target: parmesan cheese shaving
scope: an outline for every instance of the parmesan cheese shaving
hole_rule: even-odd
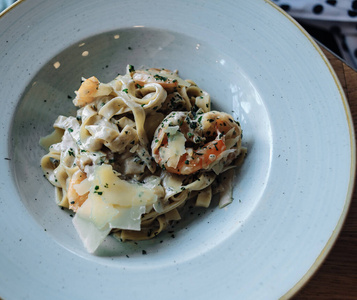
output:
[[[102,165],[95,168],[93,180],[81,183],[77,185],[77,190],[81,193],[85,193],[84,185],[88,187],[88,182],[90,182],[90,192],[87,200],[78,210],[73,220],[74,225],[86,248],[91,253],[95,251],[102,242],[111,229],[115,228],[140,231],[141,216],[146,210],[146,206],[155,204],[157,200],[157,196],[154,191],[147,187],[136,183],[130,183],[119,178],[115,175],[110,165]]]
[[[166,161],[167,161],[167,165],[171,167],[176,168],[182,155],[187,152],[186,151],[185,144],[186,140],[185,136],[179,130],[179,126],[174,126],[166,128],[166,131],[168,135],[168,146],[160,149],[160,154],[163,154],[162,158]]]

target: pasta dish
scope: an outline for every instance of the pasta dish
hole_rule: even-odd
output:
[[[210,96],[191,80],[182,80],[176,72],[164,69],[149,69],[135,70],[132,65],[127,65],[126,75],[119,75],[109,83],[102,83],[95,76],[83,80],[73,101],[74,105],[78,108],[76,116],[59,116],[54,123],[54,132],[41,140],[41,144],[48,149],[48,153],[41,159],[41,165],[47,179],[55,188],[55,196],[57,204],[75,212],[73,223],[84,245],[89,252],[94,252],[109,233],[120,240],[143,240],[155,237],[172,222],[181,218],[180,211],[189,200],[201,207],[209,207],[213,194],[220,193],[219,207],[223,207],[232,202],[232,184],[235,168],[241,164],[247,151],[241,145],[242,131],[239,123],[226,113],[211,110]]]

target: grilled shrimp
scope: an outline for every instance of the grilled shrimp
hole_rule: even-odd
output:
[[[69,205],[69,209],[74,210],[72,211],[77,211],[80,206],[87,200],[89,192],[85,193],[86,194],[80,195],[78,194],[75,188],[75,185],[77,185],[87,178],[86,173],[85,173],[79,169],[73,175],[69,183],[67,194]]]
[[[73,101],[74,105],[79,107],[83,107],[88,104],[94,102],[97,98],[97,97],[110,95],[109,94],[113,91],[113,89],[110,85],[101,83],[95,76],[93,76],[89,78],[84,80],[76,93],[76,97]]]
[[[156,130],[152,144],[152,153],[153,157],[160,167],[169,172],[184,175],[192,174],[200,170],[209,170],[217,166],[221,170],[228,165],[240,154],[241,142],[241,135],[242,131],[238,122],[234,121],[233,117],[228,114],[223,112],[213,111],[205,113],[201,112],[179,112],[175,111],[168,115],[159,126]]]

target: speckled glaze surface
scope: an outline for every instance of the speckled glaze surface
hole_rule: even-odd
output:
[[[305,32],[281,11],[266,1],[181,1],[121,1],[108,0],[99,5],[95,0],[77,1],[22,0],[0,16],[1,135],[0,230],[0,297],[6,299],[183,299],[274,299],[290,297],[311,276],[333,245],[348,209],[355,175],[355,153],[354,132],[348,105],[334,73],[318,48]],[[121,244],[109,237],[94,256],[86,253],[73,227],[71,214],[55,205],[53,188],[44,178],[38,161],[45,152],[38,144],[39,138],[51,132],[53,122],[58,115],[74,114],[71,101],[82,77],[94,75],[104,82],[123,72],[127,63],[137,66],[163,67],[179,70],[182,77],[195,80],[198,85],[211,94],[214,108],[226,111],[238,118],[244,131],[244,143],[248,148],[248,157],[237,175],[233,203],[221,211],[214,205],[206,210],[197,210],[168,232],[151,241]]]

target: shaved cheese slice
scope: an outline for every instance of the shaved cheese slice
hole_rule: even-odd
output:
[[[85,194],[90,191],[91,185],[88,179],[85,179],[78,184],[76,184],[73,186],[78,195],[81,196]]]
[[[111,228],[110,228],[108,223],[106,227],[99,229],[96,225],[91,219],[90,217],[92,209],[92,202],[89,198],[78,210],[76,214],[73,219],[73,224],[77,232],[85,247],[89,253],[93,253],[104,240],[106,236],[110,233]]]
[[[111,228],[118,228],[122,229],[140,231],[141,227],[141,215],[146,212],[145,211],[145,206],[133,206],[135,207],[125,208],[121,208],[119,209],[119,213],[109,224]]]
[[[90,199],[92,203],[90,218],[91,220],[95,225],[98,229],[102,229],[112,221],[119,213],[119,209],[117,209],[112,205],[105,202],[100,196],[90,193]]]
[[[186,139],[183,133],[179,131],[179,126],[172,126],[165,129],[166,134],[167,132],[168,139],[168,143],[167,147],[162,147],[159,149],[161,158],[165,161],[168,167],[177,168],[177,166],[182,155],[186,153],[186,150],[185,145]]]
[[[73,220],[73,223],[84,245],[88,251],[92,253],[96,250],[113,228],[132,230],[140,231],[141,217],[146,211],[147,205],[154,205],[159,198],[151,188],[137,183],[130,183],[119,178],[115,175],[111,166],[104,164],[95,168],[93,179],[87,181],[91,183],[90,192],[86,201],[78,210]]]
[[[144,206],[152,204],[157,201],[157,195],[151,189],[139,184],[135,183],[130,183],[117,177],[113,172],[111,165],[102,165],[97,168],[95,174],[95,178],[93,182],[95,190],[94,193],[99,193],[104,202],[123,207]]]

